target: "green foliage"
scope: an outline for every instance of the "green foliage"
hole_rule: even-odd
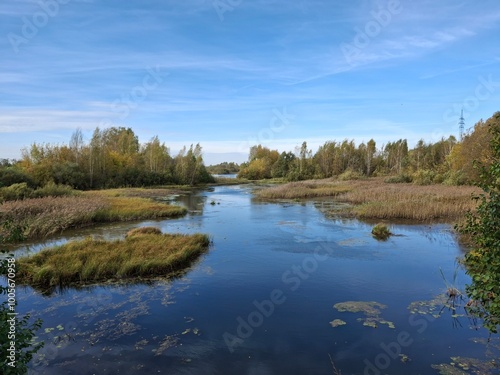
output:
[[[471,277],[472,283],[466,287],[466,291],[471,300],[468,304],[470,311],[483,319],[484,325],[491,333],[497,333],[500,325],[500,213],[500,111],[493,116],[494,121],[490,122],[489,129],[491,136],[490,146],[491,150],[491,158],[487,165],[478,161],[477,167],[480,171],[480,180],[478,184],[484,192],[475,197],[479,204],[476,212],[468,213],[465,224],[458,229],[463,233],[469,235],[472,241],[472,247],[470,251],[465,257],[465,264],[467,268],[467,272]]]
[[[31,194],[31,198],[51,197],[68,196],[72,196],[77,195],[80,193],[74,190],[71,186],[52,183],[54,182],[50,182],[43,187],[37,189]]]
[[[229,174],[236,174],[240,171],[240,167],[237,163],[231,162],[224,162],[216,165],[212,165],[207,167],[207,171],[212,174],[222,174],[220,175]]]
[[[36,185],[32,177],[23,171],[23,170],[16,166],[9,165],[7,166],[0,166],[0,187],[6,187],[10,186],[14,184],[22,183],[26,183],[29,187],[33,188]]]
[[[384,241],[388,239],[392,234],[389,229],[387,225],[383,223],[379,223],[373,227],[371,232],[373,236],[375,239]]]
[[[43,343],[35,343],[36,332],[41,328],[42,322],[40,319],[30,323],[30,315],[28,314],[20,318],[10,315],[10,307],[5,300],[0,305],[0,366],[2,369],[2,374],[9,375],[19,375],[27,373],[27,366],[35,353],[43,347]],[[2,232],[9,235],[0,236],[0,246],[4,244],[17,241],[21,235],[19,231],[13,230],[12,223],[5,221],[2,226]],[[15,359],[14,368],[7,363],[12,363],[9,357],[12,352],[9,351],[13,337],[9,337],[11,324],[8,321],[13,318],[14,319],[15,331]],[[0,259],[0,276],[7,276],[10,263],[7,258]],[[0,295],[6,295],[10,292],[8,286],[0,285]],[[4,254],[7,252],[2,248],[0,253]],[[13,259],[12,254],[8,258]]]
[[[0,188],[0,201],[21,200],[30,197],[34,190],[28,187],[27,183],[23,182],[24,183],[17,183],[9,186]]]
[[[401,174],[394,176],[387,177],[384,181],[386,183],[409,183],[413,182],[413,178],[412,177],[408,175],[403,173],[404,174]]]

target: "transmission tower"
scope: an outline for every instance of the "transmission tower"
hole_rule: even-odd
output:
[[[465,123],[465,120],[463,116],[463,110],[462,108],[461,115],[461,116],[459,120],[459,132],[460,140],[462,141],[463,139]]]

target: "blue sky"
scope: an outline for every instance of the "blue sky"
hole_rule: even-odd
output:
[[[157,134],[175,154],[184,144],[201,143],[207,164],[228,161],[242,162],[247,158],[249,146],[259,143],[274,149],[293,150],[305,140],[313,151],[327,140],[354,139],[357,143],[374,138],[379,146],[388,141],[406,137],[411,145],[420,139],[434,141],[451,134],[458,135],[458,120],[462,106],[467,128],[500,110],[500,1],[418,0],[329,0],[145,0],[141,1],[93,0],[4,0],[0,7],[0,158],[20,158],[20,149],[36,141],[54,144],[67,143],[73,131],[80,127],[88,140],[96,127],[119,126],[132,127],[143,144]]]

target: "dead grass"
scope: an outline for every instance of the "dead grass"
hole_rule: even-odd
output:
[[[122,189],[112,189],[114,190],[92,191],[81,196],[63,197],[49,197],[6,202],[0,205],[0,222],[10,221],[14,227],[21,228],[26,239],[32,239],[50,236],[68,229],[104,222],[125,221],[171,217],[177,217],[186,213],[186,209],[140,196],[146,196],[150,197],[165,196],[165,189]],[[7,237],[6,233],[0,233],[0,236]]]
[[[354,204],[353,212],[357,217],[364,218],[389,219],[406,219],[422,221],[433,220],[457,220],[463,217],[468,210],[475,210],[476,202],[471,199],[472,194],[480,192],[477,188],[468,186],[457,186],[435,185],[422,186],[404,183],[398,184],[386,184],[379,178],[366,181],[353,181],[349,183],[353,186],[353,190],[338,197],[340,201]]]
[[[258,197],[270,199],[289,199],[300,198],[333,197],[339,202],[352,203],[353,207],[344,213],[362,218],[379,219],[405,219],[422,221],[435,220],[460,220],[468,210],[476,209],[476,204],[471,198],[471,194],[480,192],[478,188],[467,186],[457,186],[435,185],[423,186],[402,183],[398,184],[386,184],[380,177],[360,180],[346,181],[326,180],[295,182],[262,190],[256,193]]]
[[[325,197],[333,197],[351,190],[351,187],[344,183],[334,182],[327,180],[292,182],[282,185],[276,186],[258,191],[256,194],[259,198],[268,199],[299,199]]]
[[[42,251],[32,256],[21,258],[17,261],[18,271],[16,276],[18,283],[33,286],[37,288],[45,288],[83,284],[112,280],[135,278],[165,276],[181,270],[187,267],[203,253],[207,251],[210,241],[208,236],[200,234],[189,235],[152,233],[135,236],[130,236],[123,240],[106,241],[89,238],[79,241],[70,242],[64,245]]]

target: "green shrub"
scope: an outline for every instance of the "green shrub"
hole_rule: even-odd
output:
[[[22,182],[24,183],[19,183],[13,184],[7,187],[0,188],[0,197],[2,201],[20,200],[24,199],[28,197],[32,194],[33,190],[28,186],[26,182]]]
[[[67,185],[57,184],[50,182],[43,187],[36,189],[31,195],[32,198],[50,197],[67,196],[72,196],[80,194],[80,192],[75,190],[71,187]]]
[[[384,182],[389,183],[410,183],[413,181],[412,177],[406,174],[398,174],[400,175],[392,176],[391,176],[385,179]]]
[[[413,174],[413,183],[417,185],[430,185],[434,183],[434,179],[436,176],[436,172],[429,170],[419,170]]]
[[[342,181],[355,180],[362,178],[362,176],[359,172],[348,169],[338,176],[338,179]]]

